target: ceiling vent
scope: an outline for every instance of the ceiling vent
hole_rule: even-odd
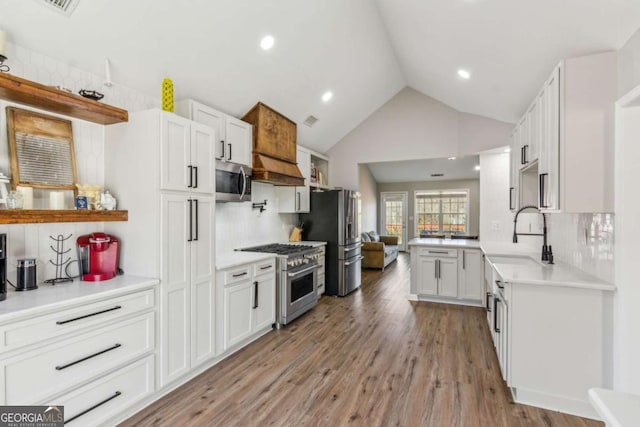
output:
[[[309,127],[313,127],[313,126],[318,120],[315,116],[311,115],[309,115],[304,122],[304,126],[305,125]]]
[[[35,0],[39,3],[44,5],[50,9],[62,14],[66,16],[71,16],[76,7],[80,0]]]
[[[442,177],[445,175],[442,173],[435,173],[430,175],[432,177]]]

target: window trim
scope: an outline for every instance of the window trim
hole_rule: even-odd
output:
[[[469,188],[453,188],[449,189],[413,190],[414,220],[413,229],[414,237],[418,237],[421,235],[418,231],[418,209],[417,196],[425,194],[434,195],[440,195],[450,193],[462,192],[466,193],[466,202],[465,206],[466,222],[466,232],[458,235],[469,236],[470,216],[470,201],[471,193]],[[443,213],[441,208],[439,214],[439,227],[442,227]],[[437,233],[442,234],[449,233],[439,229]]]

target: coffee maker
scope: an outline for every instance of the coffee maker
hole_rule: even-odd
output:
[[[118,269],[119,245],[119,240],[114,236],[99,232],[95,232],[91,234],[79,236],[77,242],[78,257],[81,277],[83,281],[99,281],[108,280],[116,276]]]
[[[0,301],[5,300],[7,295],[7,290],[6,283],[7,285],[6,276],[7,261],[6,246],[6,234],[3,232],[0,236]]]

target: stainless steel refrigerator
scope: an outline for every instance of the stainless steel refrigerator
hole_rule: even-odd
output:
[[[303,239],[311,241],[327,241],[325,264],[325,294],[332,295],[344,296],[360,287],[361,283],[361,253],[360,222],[361,208],[360,193],[350,190],[332,190],[320,192],[312,192],[310,199],[310,213],[300,215],[300,221],[304,224],[303,233]]]

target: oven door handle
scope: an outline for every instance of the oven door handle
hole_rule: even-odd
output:
[[[306,273],[315,269],[320,268],[320,265],[314,265],[314,266],[307,268],[303,270],[294,272],[292,273],[288,273],[288,277],[292,277],[300,275],[304,273]]]
[[[345,262],[344,265],[347,266],[351,265],[364,259],[364,256],[362,256],[360,257],[356,260],[349,262]]]

